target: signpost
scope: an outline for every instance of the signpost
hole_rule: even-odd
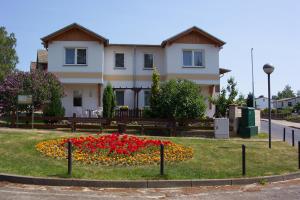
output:
[[[32,99],[32,95],[18,95],[18,106],[19,104],[22,105],[32,105],[32,129],[34,128],[34,108]],[[18,108],[17,110],[17,126],[18,124]]]

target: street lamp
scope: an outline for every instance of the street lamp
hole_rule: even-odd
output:
[[[264,72],[268,75],[268,108],[269,114],[268,112],[269,124],[269,148],[271,148],[271,102],[270,85],[270,75],[274,70],[274,66],[273,66],[270,64],[265,64],[263,67]]]

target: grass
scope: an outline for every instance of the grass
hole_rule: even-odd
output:
[[[165,163],[165,176],[160,177],[159,172],[159,166],[121,167],[109,167],[93,165],[85,165],[80,163],[74,162],[73,169],[73,178],[101,179],[129,179],[133,180],[142,179],[187,179],[222,178],[241,177],[241,145],[245,143],[246,147],[247,177],[268,175],[281,174],[297,171],[297,150],[285,143],[281,142],[273,142],[272,149],[268,149],[268,143],[264,141],[258,141],[245,139],[243,140],[223,140],[207,139],[185,138],[167,138],[174,142],[190,146],[194,149],[194,157],[187,161],[179,163]],[[67,160],[57,160],[43,156],[35,150],[35,145],[40,141],[62,137],[78,136],[83,134],[75,133],[59,133],[51,131],[44,133],[33,132],[0,132],[0,173],[6,173],[35,176],[50,177],[67,177]]]

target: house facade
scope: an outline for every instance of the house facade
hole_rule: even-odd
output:
[[[190,80],[198,84],[201,92],[205,97],[213,96],[219,93],[220,87],[220,75],[230,71],[219,67],[219,53],[225,43],[221,40],[196,27],[188,29],[164,41],[158,45],[128,44],[110,44],[108,39],[75,23],[42,38],[43,44],[47,51],[48,55],[48,59],[47,70],[55,74],[63,84],[66,96],[62,99],[62,103],[66,111],[66,116],[71,116],[75,113],[79,116],[84,117],[88,110],[101,110],[103,91],[107,84],[111,83],[115,91],[118,106],[126,105],[130,108],[143,108],[149,105],[152,71],[153,73],[153,66],[157,68],[161,76],[161,81],[164,81],[177,78]],[[215,107],[209,103],[208,98],[206,98],[207,106],[206,115],[212,117],[215,111]]]
[[[298,103],[300,103],[300,96],[296,97],[288,98],[286,98],[278,100],[274,100],[273,103],[273,107],[277,109],[291,108],[295,106]]]
[[[255,106],[257,109],[261,109],[262,110],[268,108],[268,98],[263,96],[259,96],[258,98],[255,98]],[[273,109],[273,100],[271,100],[271,109]]]

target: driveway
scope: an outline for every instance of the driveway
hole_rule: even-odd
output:
[[[286,130],[286,141],[291,144],[292,144],[292,130],[294,130],[295,134],[295,145],[296,147],[299,140],[300,142],[300,129],[296,128],[292,128],[288,126],[290,124],[287,124],[284,122],[272,120],[271,131],[272,129],[272,138],[282,140],[283,138],[283,129],[285,126]],[[268,121],[265,120],[261,120],[261,132],[269,133],[268,132]]]
[[[47,200],[76,200],[83,199],[87,200],[102,199],[120,199],[124,200],[131,199],[185,199],[222,200],[236,200],[240,199],[247,200],[256,200],[260,199],[269,200],[279,200],[286,199],[293,200],[300,199],[300,179],[299,179],[269,184],[263,186],[255,184],[243,186],[229,186],[189,188],[151,189],[108,189],[94,188],[72,187],[39,186],[16,184],[0,182],[0,200],[36,200],[40,199]]]

